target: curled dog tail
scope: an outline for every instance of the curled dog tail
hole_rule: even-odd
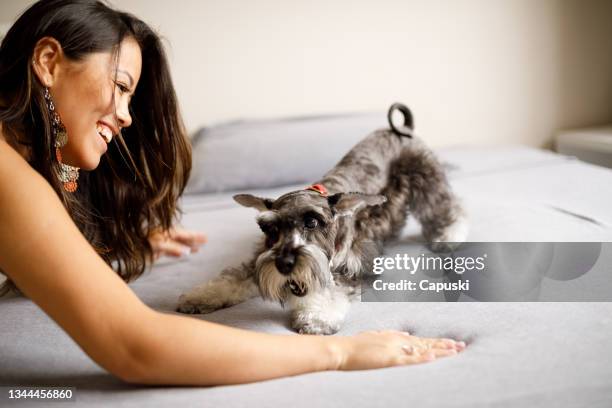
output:
[[[405,105],[401,103],[393,103],[389,109],[387,117],[392,132],[401,137],[413,138],[414,124],[413,116],[409,108]],[[393,118],[393,114],[395,110],[399,111],[403,115],[404,121],[403,125],[398,126],[394,123]]]

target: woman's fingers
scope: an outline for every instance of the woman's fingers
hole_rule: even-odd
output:
[[[418,355],[406,355],[399,358],[398,365],[407,365],[424,363],[434,361],[436,358],[432,352],[428,354]]]
[[[154,252],[158,253],[160,256],[163,255],[174,257],[179,257],[187,255],[192,252],[191,248],[183,245],[175,241],[169,240],[157,242],[154,246]]]
[[[455,349],[435,348],[427,348],[420,346],[412,346],[406,345],[402,347],[406,355],[417,356],[426,356],[430,355],[436,358],[440,357],[444,357],[456,355],[459,351]]]
[[[453,356],[465,349],[465,343],[462,341],[457,341],[453,339],[445,338],[422,338],[410,335],[405,332],[397,332],[406,343],[401,348],[409,358],[403,358],[407,364],[411,363],[432,361],[438,358]]]
[[[454,349],[432,349],[432,351],[436,358],[446,357],[455,355],[459,352],[458,351]]]
[[[452,356],[457,354],[457,350],[443,350],[439,349],[426,352],[421,354],[417,353],[410,355],[405,355],[400,358],[400,364],[416,364],[430,362],[434,361],[438,358],[442,358]]]
[[[201,245],[207,241],[206,236],[198,232],[185,230],[179,227],[174,227],[167,231],[156,231],[151,234],[149,238],[152,247],[155,261],[162,256],[179,257],[187,255],[198,251]]]
[[[466,346],[465,342],[447,338],[421,338],[417,337],[418,341],[425,347],[429,348],[444,349],[453,349],[458,351],[462,351]]]
[[[187,230],[179,227],[173,227],[169,232],[169,238],[183,245],[187,246],[191,248],[193,252],[197,251],[201,245],[207,242],[206,236],[200,232]]]
[[[465,349],[465,342],[461,341],[457,341],[452,339],[427,339],[437,348],[441,348],[452,349],[460,351],[464,349]]]
[[[398,331],[378,331],[377,334],[382,335],[390,335],[394,342],[398,341],[401,345],[401,349],[405,355],[422,357],[420,361],[424,359],[424,361],[430,361],[438,357],[445,357],[455,355],[466,347],[464,342],[446,338],[423,338],[411,335],[406,332]]]

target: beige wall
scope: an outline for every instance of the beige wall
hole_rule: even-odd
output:
[[[406,102],[415,113],[418,132],[434,146],[470,143],[522,143],[540,146],[547,144],[555,129],[612,122],[612,1],[584,0],[470,0],[403,1],[315,0],[306,1],[268,0],[178,1],[116,0],[114,6],[134,13],[157,28],[168,39],[173,75],[188,128],[194,130],[202,125],[235,118],[382,110],[395,100]],[[3,1],[0,5],[0,23],[7,24],[29,1]]]

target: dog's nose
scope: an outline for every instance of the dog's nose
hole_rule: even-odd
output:
[[[275,264],[280,273],[285,275],[290,274],[294,267],[296,262],[296,257],[294,253],[290,252],[286,252],[278,256],[275,261]]]

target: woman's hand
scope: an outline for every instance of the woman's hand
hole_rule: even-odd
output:
[[[149,241],[152,247],[155,261],[162,256],[179,257],[198,251],[201,245],[207,242],[207,238],[204,234],[194,231],[190,231],[179,227],[173,227],[167,231],[158,230],[152,233],[149,237]]]
[[[417,364],[432,361],[441,357],[453,356],[466,348],[465,342],[442,338],[424,338],[413,336],[406,332],[387,330],[389,331],[372,331],[364,332],[354,336],[341,338],[341,355],[338,370],[357,370],[381,368],[399,365]]]

